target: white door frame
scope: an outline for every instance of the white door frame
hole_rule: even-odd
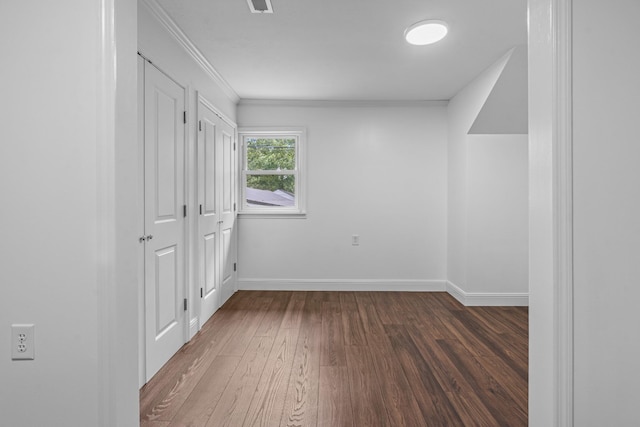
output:
[[[96,243],[98,294],[94,303],[97,311],[97,334],[98,356],[96,369],[98,393],[95,419],[98,426],[133,425],[139,420],[139,395],[136,378],[138,333],[134,326],[137,321],[137,298],[135,264],[137,245],[134,237],[129,234],[136,229],[136,200],[129,184],[136,172],[135,161],[121,163],[117,156],[136,157],[136,69],[137,27],[136,16],[137,4],[136,0],[99,0],[99,14],[95,14],[95,28],[97,33],[96,56],[96,207],[95,214],[97,233]],[[130,209],[123,208],[122,203],[131,204]]]
[[[119,32],[121,38],[116,37],[116,29],[132,30],[135,35],[137,26],[116,15],[115,4],[133,3],[131,0],[101,0],[99,61],[97,103],[97,159],[98,175],[96,193],[98,204],[96,220],[99,225],[98,235],[98,257],[104,268],[99,275],[100,293],[97,300],[100,355],[98,366],[100,394],[98,405],[98,421],[101,426],[113,425],[125,409],[117,405],[122,394],[133,400],[138,396],[123,388],[129,384],[119,380],[121,372],[126,372],[126,365],[136,365],[135,352],[123,356],[117,343],[128,340],[136,332],[121,328],[120,320],[124,315],[113,306],[120,294],[127,295],[128,281],[118,281],[119,267],[115,252],[116,221],[115,202],[117,196],[116,183],[119,170],[113,152],[120,146],[114,135],[118,132],[128,135],[127,124],[116,118],[117,109],[116,94],[132,87],[126,83],[131,71],[116,65],[116,59],[129,50],[135,51],[137,41],[134,36],[126,37],[127,31]],[[572,262],[570,249],[571,201],[570,191],[558,191],[558,177],[562,175],[564,184],[570,187],[571,171],[566,162],[556,162],[554,157],[549,156],[542,166],[553,171],[556,177],[552,186],[540,190],[550,199],[559,198],[565,208],[561,213],[556,202],[551,228],[547,227],[545,234],[563,248],[564,257],[555,252],[552,258],[557,268],[562,265],[563,274],[553,273],[553,282],[557,284],[557,277],[562,277],[562,283],[555,287],[555,296],[544,299],[544,308],[552,307],[555,314],[551,324],[552,337],[537,336],[538,320],[529,321],[533,332],[530,342],[531,362],[546,361],[549,353],[554,366],[545,366],[553,371],[552,375],[559,374],[554,384],[543,384],[541,388],[530,389],[530,412],[539,408],[531,402],[552,399],[552,409],[544,403],[540,405],[544,412],[552,411],[553,426],[572,426],[573,401],[572,364],[573,338],[572,311],[572,278],[566,275]],[[550,106],[561,107],[559,99],[570,100],[570,63],[561,66],[557,59],[570,57],[566,49],[570,47],[571,0],[529,0],[530,23],[533,18],[545,28],[529,25],[530,37],[550,37],[540,48],[548,53],[547,57],[557,58],[550,66],[558,91],[546,92],[550,105],[530,105],[530,117],[534,114],[545,116],[548,124],[555,123],[558,129],[563,129],[565,149],[571,149],[570,116],[565,106],[560,114],[546,107]],[[530,80],[533,73],[543,72],[535,62],[530,61]],[[531,223],[541,220],[532,210]],[[533,299],[530,309],[536,311],[537,300]],[[532,259],[532,267],[537,268],[539,261]],[[542,372],[531,370],[530,378]],[[561,150],[565,161],[569,158],[565,150]],[[536,287],[536,283],[530,283],[530,292]],[[555,45],[558,40],[564,48]],[[564,230],[554,234],[553,229]]]
[[[572,125],[572,71],[571,67],[572,27],[572,0],[529,0],[529,164],[530,230],[529,257],[530,261],[529,364],[529,422],[532,427],[573,427],[573,272]]]

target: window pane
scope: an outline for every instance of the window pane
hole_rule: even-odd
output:
[[[295,170],[295,150],[296,138],[260,138],[248,137],[245,139],[247,151],[247,170]]]
[[[264,206],[291,207],[295,206],[295,176],[291,175],[247,175],[247,179],[245,191],[246,202],[248,206]]]

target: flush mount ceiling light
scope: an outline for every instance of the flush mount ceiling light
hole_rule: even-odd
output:
[[[448,29],[446,22],[439,20],[425,20],[412,25],[405,30],[405,38],[408,43],[415,45],[426,45],[435,43],[441,40],[447,35]]]

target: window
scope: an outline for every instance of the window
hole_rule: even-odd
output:
[[[242,174],[241,207],[240,214],[291,215],[305,215],[305,175],[304,164],[305,132],[304,128],[282,128],[272,129],[250,128],[241,128],[239,132],[242,149]]]

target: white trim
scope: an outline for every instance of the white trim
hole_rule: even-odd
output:
[[[455,285],[451,282],[447,280],[446,283],[446,291],[463,305],[466,305],[466,296],[467,294],[462,289]]]
[[[189,335],[188,340],[187,342],[191,340],[199,330],[201,326],[200,323],[199,318],[200,317],[196,316],[190,320],[189,325]]]
[[[444,292],[446,280],[388,279],[254,279],[240,278],[237,282],[239,290],[296,291],[392,291],[415,292]]]
[[[393,279],[268,279],[242,278],[237,281],[239,290],[290,291],[388,291],[411,292],[447,292],[455,298],[465,306],[528,306],[528,293],[470,293],[466,292],[448,280]]]
[[[335,107],[340,108],[340,107],[363,108],[370,107],[374,108],[385,107],[445,107],[449,104],[449,100],[426,100],[404,101],[380,100],[294,100],[240,99],[238,106],[250,106],[299,107],[324,107],[322,108]]]
[[[554,181],[555,267],[554,273],[556,286],[555,306],[556,348],[554,358],[557,396],[556,421],[558,427],[570,427],[574,426],[573,365],[573,244],[573,173],[572,162],[573,158],[572,87],[572,0],[555,0],[551,23],[554,40],[553,64],[554,82],[553,94],[555,127],[554,132],[554,148],[555,166]]]
[[[456,285],[447,280],[446,285],[446,291],[461,303],[466,306],[528,306],[528,293],[500,293],[486,292],[476,293],[466,292]]]
[[[184,103],[183,110],[185,115],[184,132],[183,161],[183,204],[187,210],[187,215],[181,219],[184,219],[183,230],[183,261],[184,275],[183,298],[187,298],[187,309],[184,313],[185,319],[184,323],[183,338],[185,344],[191,339],[190,328],[190,317],[195,314],[193,301],[196,301],[195,282],[195,277],[192,283],[193,272],[191,268],[191,257],[195,255],[192,254],[191,245],[194,244],[190,231],[193,224],[193,218],[192,209],[195,205],[190,199],[190,161],[193,147],[191,134],[194,123],[191,123],[191,99],[192,87],[188,84],[184,86],[180,85],[184,91]]]
[[[238,214],[238,220],[253,219],[307,219],[307,213],[291,213],[269,212],[242,212]]]
[[[268,126],[264,127],[242,127],[238,129],[239,158],[239,192],[240,196],[238,214],[247,217],[257,215],[263,218],[270,218],[305,217],[306,213],[307,189],[307,165],[306,154],[307,136],[306,127],[285,126],[281,127]],[[245,136],[264,137],[276,137],[288,136],[295,137],[296,141],[295,148],[296,152],[295,159],[296,163],[294,170],[274,171],[247,171]],[[295,206],[289,207],[255,207],[246,205],[245,189],[247,175],[260,175],[279,174],[281,173],[295,176]]]
[[[97,269],[96,273],[97,289],[97,304],[98,318],[97,322],[98,368],[98,425],[105,427],[115,425],[116,405],[117,348],[114,344],[117,339],[117,313],[116,300],[117,296],[115,240],[116,233],[115,194],[115,163],[116,63],[115,0],[101,0],[99,22],[99,68],[97,74],[96,143],[96,239]]]
[[[156,0],[141,0],[143,4],[161,24],[185,50],[194,60],[213,80],[233,102],[237,104],[241,98],[235,91],[215,68],[211,64],[195,45],[175,22],[159,4]]]
[[[254,134],[262,136],[269,136],[290,135],[295,136],[301,133],[306,133],[306,127],[302,126],[281,126],[283,127],[275,126],[243,126],[238,129],[238,134]]]
[[[204,97],[200,91],[196,91],[197,102],[204,104],[208,108],[216,115],[225,122],[231,126],[235,130],[237,130],[237,124],[212,104],[208,99]],[[196,124],[200,118],[196,116]]]
[[[145,244],[139,244],[138,249],[138,271],[137,275],[138,293],[138,364],[139,370],[138,374],[139,378],[138,384],[140,389],[146,382],[146,327],[145,304],[145,284],[144,280],[145,272]],[[146,61],[143,56],[139,55],[137,64],[138,80],[137,94],[138,108],[138,127],[137,144],[138,153],[137,176],[138,180],[137,185],[137,193],[141,199],[144,195],[144,138],[145,134],[144,121],[145,65]],[[144,212],[144,202],[142,201],[136,206],[137,226],[136,232],[139,236],[143,236],[145,223]]]

